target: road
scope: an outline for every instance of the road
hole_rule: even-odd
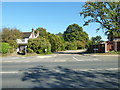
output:
[[[83,55],[67,53],[61,54],[56,53],[56,54],[49,55],[43,56],[39,56],[19,57],[14,57],[16,56],[6,57],[2,58],[2,72],[0,72],[2,75],[2,87],[5,88],[118,88],[119,85],[118,80],[118,56],[99,56]]]

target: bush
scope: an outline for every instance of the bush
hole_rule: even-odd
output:
[[[49,35],[48,39],[51,45],[51,50],[52,52],[56,52],[59,51],[64,50],[64,39],[62,37],[54,35],[55,34],[49,34]]]
[[[0,53],[7,54],[5,53],[10,53],[10,52],[12,48],[8,43],[0,43],[0,48],[1,46],[0,51]]]
[[[44,53],[43,50],[37,50],[36,53],[39,54],[43,54]]]
[[[85,48],[85,43],[81,41],[76,41],[77,47],[77,49],[80,49]]]
[[[33,53],[34,51],[32,49],[28,48],[27,51],[29,53]]]
[[[32,51],[38,54],[47,53],[45,54],[51,53],[51,45],[48,40],[42,37],[41,38],[31,39],[29,39],[28,43],[27,47],[28,45],[28,49],[29,48],[32,50],[34,50]],[[45,48],[47,51],[45,53]]]
[[[77,50],[77,44],[74,42],[65,42],[65,49],[68,50]]]

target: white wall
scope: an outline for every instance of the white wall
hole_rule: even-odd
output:
[[[26,39],[17,39],[17,43],[20,44],[27,44],[28,42],[28,38],[24,38]]]

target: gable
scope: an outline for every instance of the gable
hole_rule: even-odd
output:
[[[29,38],[29,37],[31,34],[31,32],[23,32],[22,34],[22,38]]]

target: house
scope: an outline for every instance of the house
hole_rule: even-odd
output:
[[[38,37],[39,35],[39,30],[36,35],[35,32],[35,31],[32,27],[32,32],[22,32],[22,39],[17,39],[16,41],[18,45],[17,52],[24,50],[28,49],[27,48],[27,46],[28,40],[32,38],[33,39]]]
[[[114,37],[113,41],[106,41],[105,45],[106,43],[106,52],[111,51],[120,51],[120,37]]]
[[[90,47],[88,49],[89,52],[98,53],[96,52],[101,53],[103,53],[111,51],[120,51],[120,37],[114,37],[113,41],[109,41],[109,40],[96,45],[90,45]]]

